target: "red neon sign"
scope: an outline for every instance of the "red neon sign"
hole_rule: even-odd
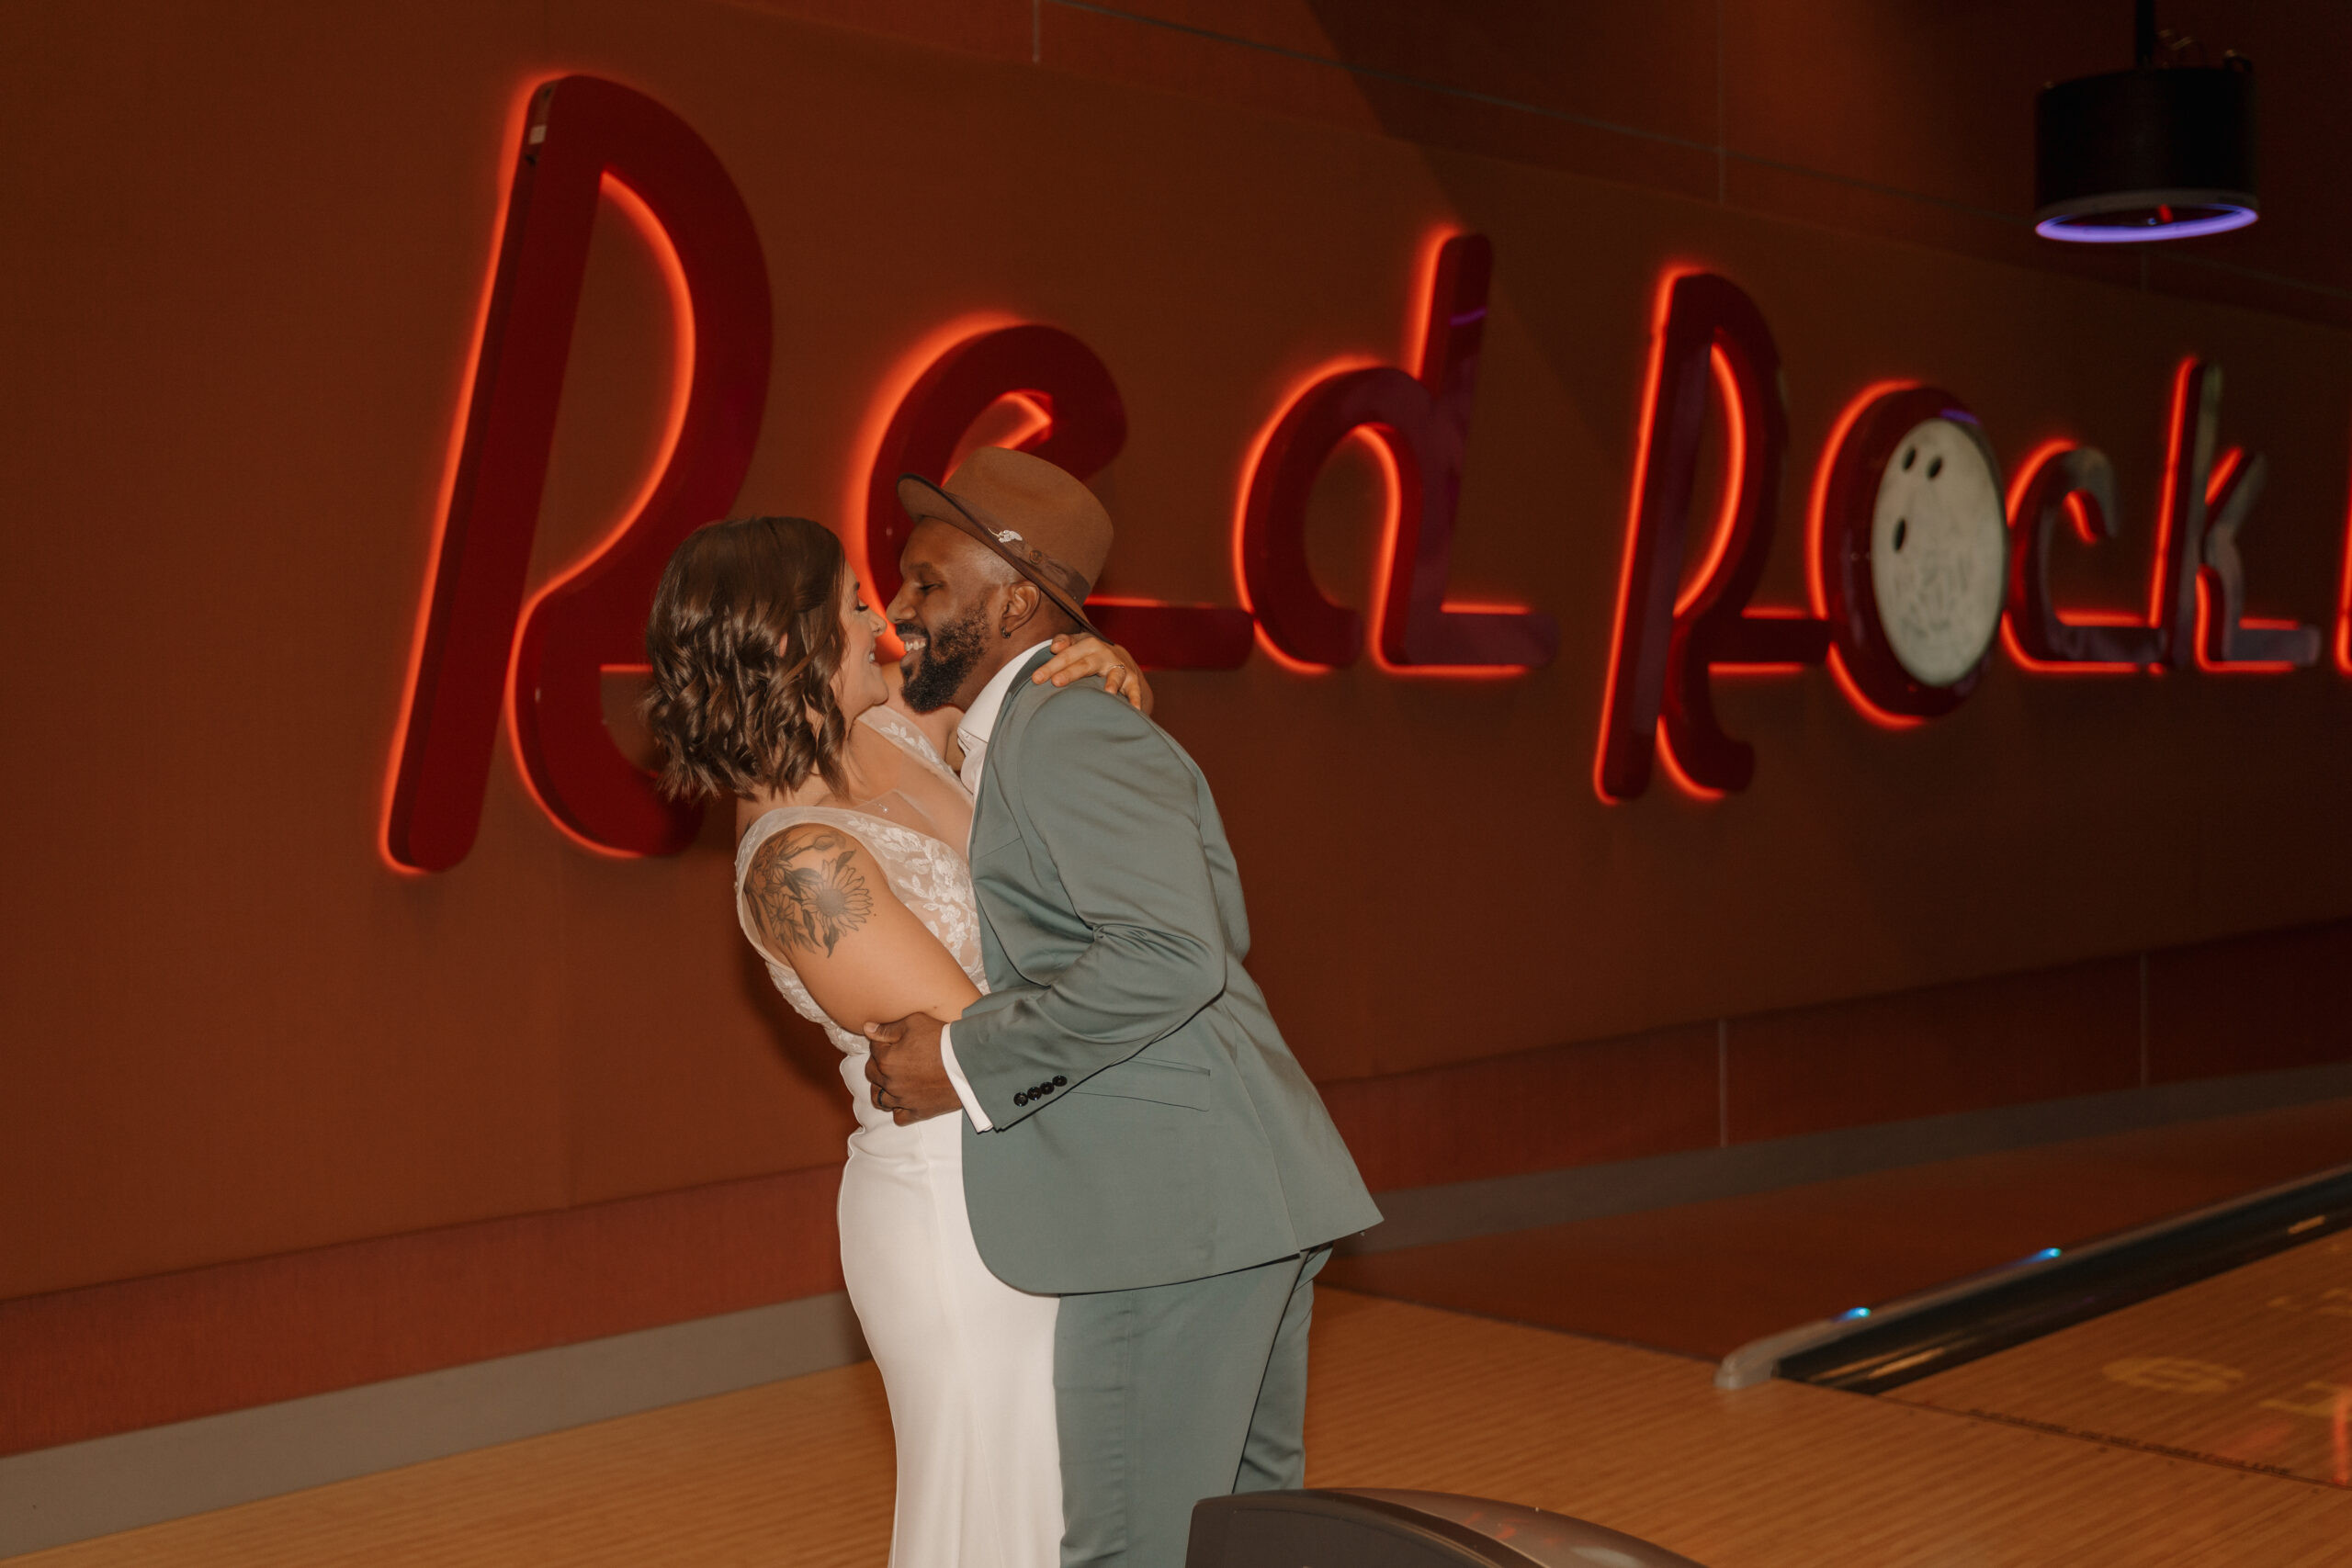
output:
[[[2148,624],[2158,632],[2159,657],[2151,668],[2187,669],[2194,655],[2198,558],[2206,522],[2208,485],[2216,454],[2221,379],[2219,371],[2192,357],[2182,362],[2176,373],[2159,512],[2155,570],[2151,579]]]
[[[1304,547],[1306,503],[1316,477],[1340,444],[1362,431],[1374,439],[1385,461],[1391,505],[1376,638],[1376,656],[1387,667],[1430,671],[1515,672],[1548,663],[1557,651],[1558,629],[1551,617],[1528,610],[1457,606],[1446,602],[1453,541],[1492,270],[1492,247],[1482,235],[1455,235],[1442,242],[1427,297],[1418,375],[1386,365],[1336,371],[1311,384],[1284,408],[1258,448],[1248,476],[1236,553],[1245,598],[1270,646],[1295,664],[1330,669],[1352,664],[1363,645],[1362,619],[1354,610],[1329,601],[1314,581]]]
[[[2006,596],[2007,525],[1992,455],[1974,417],[1954,394],[1929,386],[1887,389],[1860,404],[1827,449],[1826,475],[1814,526],[1810,580],[1816,587],[1816,605],[1832,630],[1831,669],[1849,696],[1868,716],[1894,728],[1943,715],[1957,707],[1978,685],[1997,625],[1999,601]],[[1962,434],[1955,456],[1978,457],[1992,481],[1987,500],[1995,509],[1987,539],[1993,554],[1982,587],[1986,598],[1986,637],[1973,662],[1937,682],[1925,682],[1905,664],[1890,634],[1887,605],[1878,587],[1873,531],[1886,485],[1940,459],[1900,449],[1930,422]]]
[[[1690,793],[1712,795],[1745,788],[1754,771],[1753,749],[1724,733],[1713,709],[1711,678],[1718,668],[1793,668],[1822,661],[1830,639],[1826,623],[1812,617],[1749,607],[1770,550],[1788,434],[1777,346],[1752,299],[1728,280],[1710,273],[1669,274],[1661,290],[1651,366],[1647,377],[1595,782],[1603,800],[1628,800],[1645,791],[1661,737],[1669,770]],[[1696,582],[1678,595],[1709,389],[1721,390],[1727,446],[1725,512]]]
[[[2177,370],[2160,520],[2158,573],[2152,586],[2150,623],[2160,630],[2163,666],[2179,670],[2193,663],[2207,671],[2278,672],[2316,663],[2321,650],[2319,630],[2295,623],[2246,618],[2245,569],[2236,543],[2267,479],[2267,459],[2238,448],[2218,451],[2222,378],[2221,368],[2191,356]]]
[[[2038,451],[2012,498],[2013,564],[2006,632],[2013,657],[2029,671],[2069,669],[2105,672],[2184,668],[2191,662],[2210,672],[2280,672],[2314,664],[2321,654],[2319,630],[2292,622],[2247,617],[2245,571],[2236,543],[2267,478],[2267,459],[2236,447],[2218,452],[2221,379],[2219,368],[2190,357],[2176,372],[2168,418],[2165,464],[2147,618],[2062,615],[2051,601],[2047,555],[2063,514],[2086,544],[2117,536],[2115,481],[2111,464],[2096,449],[2055,443]]]
[[[2344,535],[2335,640],[2335,661],[2339,671],[2352,676],[2352,499],[2348,499]]]
[[[600,684],[606,672],[641,668],[642,622],[662,562],[686,531],[729,510],[748,468],[765,402],[772,328],[765,267],[751,217],[714,153],[681,119],[640,94],[589,77],[541,85],[527,111],[455,450],[389,784],[383,851],[401,869],[446,870],[471,847],[503,707],[527,784],[553,821],[585,848],[625,855],[674,852],[692,839],[699,813],[662,803],[605,731]],[[1755,301],[1723,276],[1675,271],[1659,288],[1594,778],[1604,800],[1640,795],[1657,761],[1687,793],[1712,798],[1747,786],[1756,757],[1715,718],[1712,681],[1720,672],[1792,673],[1823,663],[1860,713],[1893,729],[1951,712],[1977,684],[1995,629],[2026,670],[2281,671],[2317,662],[2317,628],[2251,616],[2240,538],[2265,485],[2266,459],[2219,443],[2220,370],[2192,357],[2175,375],[2145,619],[2062,609],[2052,601],[2049,558],[2062,520],[2087,545],[2117,535],[2116,476],[2097,449],[2054,441],[2034,451],[2005,494],[1990,447],[1956,396],[1901,382],[1866,387],[1842,412],[1816,467],[1804,549],[1812,612],[1751,605],[1772,544],[1789,433],[1776,344]],[[1389,502],[1370,646],[1379,667],[1402,672],[1519,673],[1555,657],[1558,627],[1540,612],[1450,603],[1445,594],[1494,257],[1483,236],[1452,235],[1434,249],[1412,374],[1389,364],[1329,367],[1282,405],[1245,463],[1234,569],[1248,610],[1098,598],[1089,603],[1103,628],[1157,668],[1236,668],[1258,634],[1285,667],[1316,671],[1351,664],[1364,647],[1363,616],[1322,594],[1305,558],[1305,505],[1316,476],[1341,441],[1365,437],[1385,467]],[[524,605],[524,587],[594,213],[605,198],[642,231],[663,270],[676,327],[673,401],[654,469],[612,534]],[[1085,478],[1114,459],[1126,440],[1126,411],[1110,370],[1084,343],[1055,327],[966,321],[933,340],[878,433],[855,502],[870,581],[887,597],[908,524],[894,497],[899,472],[942,474],[989,408],[1012,398],[1035,417],[1013,439]],[[1939,641],[1939,577],[1905,550],[1906,526],[1951,522],[1900,477],[1930,448],[1971,479],[1971,554],[1936,556],[1969,568],[1973,637]],[[1722,508],[1687,588],[1680,583],[1709,397],[1723,409],[1727,475]],[[2352,674],[2352,521],[2347,524],[2335,660]]]
[[[912,525],[897,498],[897,479],[906,472],[944,480],[961,440],[984,412],[1008,395],[1022,398],[1038,411],[1039,422],[1017,445],[1086,479],[1108,464],[1125,446],[1127,428],[1124,404],[1109,368],[1076,336],[1051,326],[1023,324],[980,332],[956,342],[923,369],[900,400],[877,445],[863,498],[866,571],[878,603],[887,603],[899,585],[899,558]],[[1149,668],[1231,670],[1245,661],[1251,643],[1251,616],[1238,608],[1094,597],[1086,605],[1098,628]]]
[[[2064,612],[2055,604],[2050,583],[2050,552],[2062,522],[2071,522],[2075,536],[2086,546],[2115,538],[2119,532],[2115,475],[2109,459],[2098,449],[2057,443],[2046,446],[2029,458],[2010,496],[2011,573],[2002,633],[2013,659],[2023,668],[2035,671],[2132,672],[2157,661],[2161,652],[2161,632],[2135,617]]]
[[[2206,519],[2197,579],[2195,646],[2199,668],[2209,671],[2279,672],[2312,666],[2320,659],[2322,639],[2319,628],[2290,621],[2252,618],[2245,614],[2245,569],[2236,543],[2262,491],[2268,468],[2266,457],[2233,447],[2218,460],[2206,491]]]
[[[1603,800],[1627,800],[1646,788],[1654,757],[1687,792],[1709,799],[1747,786],[1754,754],[1714,726],[1707,677],[1727,670],[1788,673],[1822,661],[1860,714],[1888,729],[1904,729],[1954,710],[1978,684],[1996,633],[2028,671],[2125,671],[2188,666],[2220,671],[2282,671],[2315,663],[2321,649],[2315,627],[2245,615],[2246,575],[2236,544],[2267,473],[2263,458],[2217,449],[2221,373],[2199,359],[2183,362],[2175,380],[2147,618],[2062,612],[2050,592],[2050,552],[2062,519],[2087,544],[2116,535],[2113,468],[2098,450],[2056,441],[2035,451],[2004,500],[1997,463],[1974,418],[1952,393],[1900,382],[1869,386],[1838,416],[1816,471],[1805,557],[1815,619],[1746,605],[1762,568],[1785,433],[1772,340],[1751,299],[1724,279],[1676,272],[1664,280],[1644,410],[1594,784]],[[1709,385],[1721,390],[1730,475],[1726,511],[1691,586],[1677,596]],[[1908,471],[1932,449],[1930,478],[1949,460],[1973,479],[1971,529],[1942,531],[1933,570],[1894,564],[1924,493]],[[2348,534],[2339,660],[2352,672],[2352,534]],[[1945,637],[1955,581],[1971,593],[1966,637]],[[1880,575],[1914,595],[1890,614]],[[1929,677],[1918,666],[1939,656],[1952,660]]]
[[[716,155],[684,122],[647,96],[597,78],[574,76],[546,84],[534,96],[515,167],[447,505],[442,520],[396,754],[382,843],[389,860],[406,870],[442,871],[462,861],[475,836],[502,705],[506,705],[527,783],[552,819],[584,846],[622,854],[673,853],[692,839],[700,813],[662,803],[605,733],[599,684],[605,671],[641,668],[643,622],[662,565],[684,534],[729,510],[746,473],[764,408],[772,333],[765,265],[751,217]],[[680,389],[657,467],[638,502],[600,547],[521,606],[596,203],[606,193],[652,240],[674,300]]]

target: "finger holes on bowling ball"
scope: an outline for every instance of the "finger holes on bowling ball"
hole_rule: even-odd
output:
[[[1898,552],[1903,549],[1907,535],[1907,519],[1898,519],[1893,536],[1893,548]]]
[[[1939,477],[1943,468],[1943,459],[1939,457],[1931,460],[1928,471],[1928,478],[1933,479]]]
[[[1917,447],[1905,449],[1901,459],[1901,468],[1905,471],[1911,469],[1917,459]]]

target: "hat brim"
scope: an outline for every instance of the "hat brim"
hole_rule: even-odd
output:
[[[897,485],[899,500],[910,517],[918,523],[929,517],[956,526],[981,543],[1035,586],[1086,633],[1107,642],[1087,615],[1080,600],[1040,572],[1035,566],[996,536],[1000,529],[958,498],[919,474],[901,474]]]

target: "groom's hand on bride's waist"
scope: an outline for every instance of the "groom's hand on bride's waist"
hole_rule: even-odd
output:
[[[864,1032],[869,1042],[869,1055],[865,1070],[874,1105],[893,1113],[896,1123],[902,1125],[962,1110],[961,1101],[942,1063],[942,1023],[927,1013],[919,1013],[889,1022],[865,1024]]]

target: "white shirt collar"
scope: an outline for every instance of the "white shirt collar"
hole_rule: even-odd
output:
[[[1040,652],[1050,647],[1050,637],[1031,647],[1001,667],[983,687],[970,705],[957,728],[958,739],[966,754],[967,784],[977,784],[977,775],[971,765],[986,749],[1013,683],[1023,668]]]

